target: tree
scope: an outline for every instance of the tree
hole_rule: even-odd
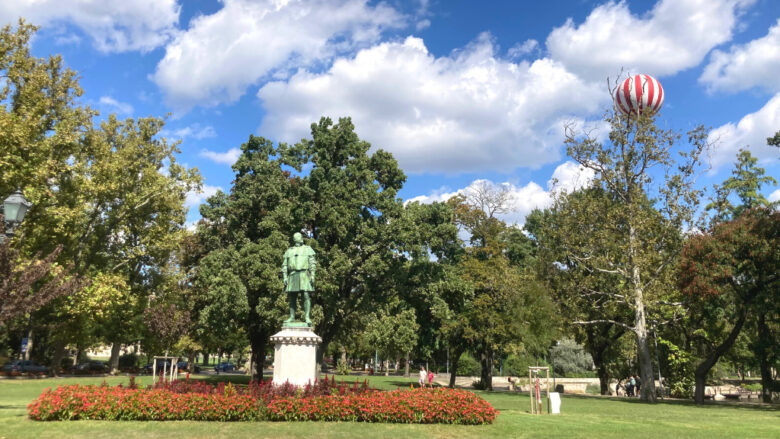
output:
[[[613,277],[623,286],[618,296],[610,296],[625,303],[633,311],[633,324],[619,323],[636,336],[638,362],[642,381],[649,390],[655,387],[650,349],[648,322],[648,300],[653,298],[655,285],[669,274],[679,253],[682,229],[692,221],[700,193],[693,185],[702,152],[707,146],[707,130],[699,126],[688,133],[689,146],[679,147],[680,135],[657,127],[652,115],[624,117],[615,111],[604,118],[610,125],[609,142],[602,142],[590,133],[579,134],[570,126],[566,127],[567,154],[582,166],[595,172],[594,186],[603,188],[620,207],[610,218],[604,218],[605,232],[610,229],[618,233],[611,237],[620,248],[622,256],[616,259],[595,253],[587,246],[569,249],[569,258],[582,266],[586,270]],[[598,324],[618,322],[613,319],[579,321],[579,324]],[[642,400],[655,402],[656,396],[654,390],[641,393]],[[673,147],[680,153],[679,163],[672,158]],[[650,171],[654,169],[664,169],[662,176]],[[605,294],[605,300],[611,295]]]
[[[382,312],[373,315],[367,326],[364,334],[367,344],[373,346],[388,360],[392,358],[397,359],[401,354],[406,356],[405,376],[409,376],[409,354],[415,347],[417,343],[419,326],[416,320],[414,310],[406,309],[390,313]],[[389,370],[385,369],[385,375],[388,375]]]
[[[568,374],[579,373],[590,371],[593,364],[592,357],[584,350],[583,346],[578,344],[573,340],[568,338],[564,338],[551,348],[551,355],[554,356],[555,371],[563,376]]]
[[[148,337],[144,338],[145,345],[144,349],[147,353],[164,352],[166,356],[174,346],[186,333],[190,324],[190,316],[188,311],[179,309],[174,303],[154,303],[144,311],[143,320],[146,328],[153,337]]]
[[[304,140],[293,146],[282,144],[275,146],[268,140],[252,136],[242,147],[242,154],[234,166],[236,178],[230,195],[213,196],[201,210],[204,220],[198,232],[207,251],[234,246],[240,257],[235,267],[246,288],[250,312],[247,324],[253,355],[264,355],[269,338],[279,327],[284,298],[279,272],[281,257],[293,233],[303,231],[308,243],[317,252],[318,270],[312,312],[316,330],[323,340],[318,353],[320,363],[329,343],[337,338],[355,315],[375,310],[396,292],[395,284],[407,261],[406,251],[416,247],[415,234],[403,218],[403,205],[397,194],[406,178],[391,155],[380,149],[369,155],[370,144],[359,139],[349,118],[343,118],[335,126],[329,118],[322,118],[318,124],[312,124],[312,140]],[[303,164],[312,163],[308,175],[301,175]]]
[[[0,244],[0,327],[15,318],[36,310],[59,297],[69,295],[80,289],[84,284],[83,280],[73,275],[69,269],[59,266],[55,261],[60,250],[59,248],[44,258],[27,261],[20,259],[19,252],[11,248],[8,240]]]
[[[768,329],[769,325],[777,326],[780,321],[780,309],[777,304],[776,293],[780,287],[778,280],[780,265],[780,213],[771,209],[758,207],[743,212],[739,217],[730,221],[716,224],[708,233],[693,236],[686,244],[682,254],[680,283],[683,292],[692,299],[691,313],[695,318],[698,314],[706,324],[695,334],[700,342],[706,346],[704,359],[697,366],[695,372],[695,400],[699,403],[703,402],[707,373],[732,346],[748,319],[757,318],[760,343],[758,354],[762,363],[762,380],[764,399],[771,399],[772,377],[770,369],[778,354]]]
[[[551,207],[544,210],[534,210],[527,216],[524,228],[530,233],[537,245],[535,272],[537,278],[548,284],[561,315],[567,322],[588,321],[601,321],[596,325],[574,325],[571,329],[571,334],[586,347],[594,362],[599,380],[602,394],[608,394],[612,367],[622,355],[618,341],[625,333],[633,317],[631,308],[623,297],[623,284],[615,276],[590,270],[572,255],[573,251],[587,251],[615,264],[624,258],[619,239],[622,228],[621,223],[604,220],[614,218],[620,206],[602,188],[592,187],[569,193],[557,193]]]

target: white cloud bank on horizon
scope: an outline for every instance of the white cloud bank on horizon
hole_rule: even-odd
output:
[[[387,4],[368,5],[366,0],[317,0],[305,2],[301,0],[272,1],[224,0],[224,6],[214,14],[198,16],[192,19],[187,29],[179,33],[166,48],[165,55],[150,78],[162,89],[168,103],[177,109],[186,110],[195,105],[209,106],[235,102],[245,93],[247,88],[270,75],[299,67],[314,65],[330,59],[338,54],[376,42],[385,30],[405,25],[405,17]]]
[[[520,166],[535,167],[558,159],[563,137],[563,124],[567,121],[578,121],[599,111],[610,98],[603,86],[586,83],[550,59],[513,63],[497,56],[489,34],[482,34],[477,40],[448,56],[436,57],[428,51],[422,39],[409,37],[402,42],[386,42],[360,51],[353,57],[337,59],[328,71],[317,73],[301,70],[286,81],[274,81],[266,84],[257,92],[267,113],[260,127],[261,132],[280,141],[295,141],[308,134],[308,126],[323,115],[334,118],[351,115],[360,137],[393,154],[405,171],[413,173],[430,172],[452,174],[466,171],[513,170]]]
[[[739,149],[746,148],[763,163],[770,163],[778,158],[778,148],[767,145],[767,138],[773,136],[780,128],[780,93],[777,93],[761,108],[755,112],[745,115],[737,124],[730,122],[712,130],[707,139],[714,145],[711,158],[712,172],[716,171],[722,166],[734,163]]]
[[[566,161],[557,167],[548,181],[546,190],[536,183],[532,181],[523,186],[517,186],[508,182],[498,184],[484,179],[474,180],[469,186],[453,191],[449,191],[445,188],[434,191],[428,195],[422,195],[406,200],[406,203],[412,202],[429,203],[446,201],[455,195],[464,194],[471,188],[486,182],[491,185],[497,185],[505,187],[509,192],[509,212],[497,216],[510,224],[524,225],[526,216],[536,208],[545,208],[551,205],[553,191],[571,192],[587,185],[594,178],[594,172],[579,165],[572,161]]]
[[[180,6],[176,0],[123,0],[119,1],[101,0],[12,0],[0,2],[0,22],[16,24],[20,17],[24,17],[27,21],[36,25],[61,24],[71,24],[79,28],[92,39],[95,47],[103,52],[149,51],[167,43],[176,32],[176,27],[179,20]],[[61,42],[78,42],[78,36],[67,35],[60,38]]]
[[[643,17],[632,14],[626,2],[608,2],[593,9],[584,22],[578,25],[570,19],[562,26],[554,29],[547,38],[546,45],[550,57],[563,63],[567,69],[589,80],[602,81],[609,76],[614,78],[623,67],[632,73],[644,73],[656,76],[671,75],[700,64],[704,57],[716,46],[730,40],[737,23],[737,17],[744,8],[755,2],[755,0],[661,0]]]
[[[744,44],[732,46],[728,52],[716,50],[711,53],[710,60],[700,77],[699,82],[705,84],[710,92],[717,91],[729,93],[734,93],[756,87],[774,93],[780,92],[780,39],[780,18],[769,30],[767,35]]]

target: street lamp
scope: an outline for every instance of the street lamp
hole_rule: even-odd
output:
[[[18,188],[13,194],[6,198],[3,202],[3,210],[5,222],[5,235],[2,234],[2,241],[13,236],[15,229],[20,225],[29,209],[32,205],[23,195]]]

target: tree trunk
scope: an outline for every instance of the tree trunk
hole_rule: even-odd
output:
[[[389,376],[389,363],[390,359],[389,358],[385,360],[385,376]]]
[[[117,373],[118,367],[119,355],[121,347],[121,342],[116,341],[112,344],[111,355],[109,361],[109,374],[113,375]]]
[[[720,345],[698,365],[695,371],[695,386],[694,399],[697,404],[702,404],[704,401],[704,397],[707,375],[710,370],[717,362],[722,355],[729,350],[737,338],[746,320],[746,309],[742,308],[733,328],[726,340]]]
[[[31,356],[31,352],[33,348],[34,344],[33,332],[32,327],[28,324],[27,336],[28,341],[27,345],[26,350],[23,355],[23,359],[25,360],[29,360]]]
[[[60,367],[65,353],[66,343],[60,340],[56,340],[54,346],[54,352],[50,367],[50,374],[55,377],[59,376]]]
[[[209,353],[204,352],[203,355],[202,365],[204,366],[208,366],[209,362]],[[254,347],[253,350],[254,352]]]
[[[454,388],[457,374],[457,369],[460,357],[464,351],[461,349],[455,349],[453,358],[451,356],[450,365],[450,378],[448,388]]]
[[[764,313],[759,313],[757,324],[758,330],[758,349],[756,349],[756,353],[759,358],[762,388],[761,396],[764,403],[772,403],[772,392],[774,388],[772,369],[772,362],[770,358],[771,354],[771,346],[773,346],[773,342],[770,329],[766,322],[766,318]]]
[[[597,375],[599,379],[600,385],[600,395],[610,395],[609,382],[610,377],[606,366],[603,362],[597,366]]]
[[[409,354],[407,351],[405,359],[405,366],[404,377],[408,378],[410,377],[409,362]]]
[[[640,389],[640,396],[642,401],[656,402],[655,386],[653,374],[652,360],[650,355],[649,340],[646,322],[646,314],[639,265],[636,260],[636,251],[637,241],[636,230],[633,224],[629,222],[629,235],[628,258],[629,265],[631,272],[631,285],[634,297],[634,306],[635,316],[633,329],[636,335],[637,349],[642,389]]]
[[[400,356],[397,356],[395,361],[394,368],[394,374],[396,374],[397,376],[400,360]]]
[[[484,389],[492,391],[493,363],[493,353],[491,349],[485,348],[481,354],[481,379]]]

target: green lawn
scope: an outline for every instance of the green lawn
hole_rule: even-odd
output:
[[[495,423],[487,426],[416,425],[346,423],[221,423],[189,422],[122,422],[100,421],[34,422],[26,419],[26,405],[46,387],[72,383],[101,383],[104,378],[63,378],[32,380],[0,380],[0,438],[110,438],[125,437],[152,438],[169,437],[174,438],[315,437],[361,438],[390,437],[395,439],[410,437],[465,438],[499,437],[514,438],[522,437],[643,438],[717,438],[721,437],[758,438],[780,437],[780,407],[707,405],[700,407],[687,403],[667,402],[651,405],[620,399],[565,396],[562,403],[563,414],[558,416],[533,416],[528,413],[528,395],[478,392],[501,411]],[[397,377],[374,377],[369,380],[374,387],[389,389],[408,386],[411,380]],[[245,383],[245,376],[222,376],[211,378]],[[105,379],[111,385],[128,382],[126,377]],[[149,384],[151,377],[140,377],[138,383]]]

